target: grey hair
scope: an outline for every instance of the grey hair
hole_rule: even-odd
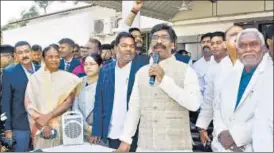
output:
[[[261,42],[261,46],[264,46],[265,45],[265,41],[264,37],[262,33],[257,30],[259,29],[253,28],[248,28],[246,29],[245,29],[238,34],[236,40],[236,48],[239,48],[239,41],[242,35],[246,34],[247,33],[251,33],[256,34],[259,38]]]

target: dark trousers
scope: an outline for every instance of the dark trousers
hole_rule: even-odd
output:
[[[108,138],[109,147],[113,149],[118,149],[120,145],[121,141],[118,139],[112,139]],[[130,152],[135,152],[137,148],[137,142],[133,140],[132,144],[131,145]]]
[[[29,148],[30,146],[31,135],[30,131],[29,131],[13,130],[13,134],[15,138],[16,142],[15,148],[15,152],[27,152],[31,149]]]

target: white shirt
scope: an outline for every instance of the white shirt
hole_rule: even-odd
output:
[[[117,64],[116,63],[115,72],[115,91],[114,98],[113,107],[109,131],[108,137],[112,139],[117,139],[121,136],[122,132],[123,132],[125,119],[127,111],[127,95],[128,83],[130,72],[132,61],[122,68],[119,68]]]
[[[28,71],[22,64],[22,66],[24,71],[28,79],[29,79],[29,78],[32,74],[29,72]],[[35,67],[33,63],[32,64],[32,69],[35,73]]]
[[[73,60],[73,56],[71,59],[67,61],[64,59],[64,65],[65,71],[69,71],[68,70],[71,64],[72,58]]]
[[[201,58],[193,64],[192,68],[194,69],[198,77],[200,89],[203,96],[204,90],[204,83],[203,78],[206,73],[207,72],[209,67],[212,61],[213,64],[215,62],[213,62],[214,60],[212,55],[209,61],[206,61],[204,57]]]
[[[251,99],[257,101],[257,106],[255,112],[253,125],[252,132],[252,140],[253,150],[256,152],[273,152],[273,61],[271,65],[267,65],[265,72],[255,88],[256,88],[257,93],[254,92],[254,99]]]
[[[232,69],[233,67],[233,65],[229,57],[227,56],[226,56],[218,63],[213,64],[209,67],[208,71],[205,75],[205,79],[204,77],[205,83],[205,89],[204,93],[203,102],[201,106],[201,108],[196,124],[196,126],[204,129],[207,129],[209,125],[213,118],[213,105],[212,103],[217,91],[218,87],[222,84],[222,79],[223,81]],[[219,76],[223,75],[222,76],[222,77]]]
[[[197,76],[194,70],[189,66],[186,70],[185,78],[184,83],[184,88],[179,87],[172,78],[166,75],[163,77],[162,81],[159,85],[160,88],[170,97],[183,107],[191,111],[197,111],[200,105],[200,100],[201,96],[199,91],[198,80]],[[142,81],[143,80],[138,80],[138,77],[136,77],[131,97],[129,110],[128,110],[125,123],[125,128],[123,132],[123,134],[120,138],[120,140],[129,144],[133,143],[132,142],[132,135],[133,137],[136,131],[140,116],[140,107],[141,101],[139,101],[138,82]],[[139,148],[139,150],[145,150],[143,149],[152,150],[149,148]],[[173,58],[175,59],[174,55]],[[138,75],[138,71],[137,74],[135,75]]]

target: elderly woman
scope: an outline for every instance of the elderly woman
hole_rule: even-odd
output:
[[[73,106],[73,110],[76,111],[80,112],[83,116],[84,120],[84,129],[85,141],[89,141],[88,140],[91,135],[93,119],[93,111],[95,99],[96,88],[99,72],[101,66],[103,61],[100,55],[94,53],[90,55],[84,58],[83,57],[84,70],[87,76],[83,77],[82,85],[82,89],[81,89],[79,94],[78,95],[75,99]]]
[[[75,97],[79,92],[81,85],[81,79],[74,75],[65,71],[58,69],[60,62],[60,58],[58,48],[56,45],[51,45],[44,49],[42,55],[45,61],[45,66],[41,68],[36,72],[30,76],[25,95],[25,107],[28,114],[34,149],[42,149],[57,146],[62,144],[62,121],[61,117],[72,105]],[[51,133],[55,130],[55,134]]]

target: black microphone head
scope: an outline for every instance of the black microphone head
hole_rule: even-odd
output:
[[[153,63],[156,64],[159,62],[160,57],[159,53],[153,53],[152,59],[153,57]]]

